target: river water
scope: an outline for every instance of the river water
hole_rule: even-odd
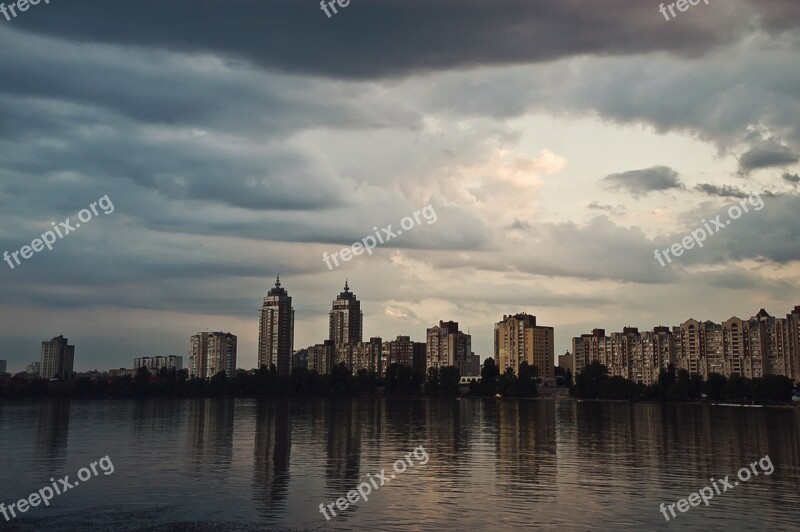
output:
[[[800,409],[758,409],[680,404],[577,403],[569,400],[461,399],[333,399],[85,400],[0,403],[0,501],[7,506],[67,475],[74,484],[79,470],[108,455],[88,479],[7,522],[0,514],[0,530],[13,526],[22,530],[349,530],[514,530],[532,528],[567,530],[650,530],[667,528],[697,530],[798,530],[800,515]],[[659,506],[676,502],[727,476],[739,484],[688,510],[666,520]],[[383,470],[388,481],[342,512],[335,501]],[[328,522],[319,510],[319,504],[332,504],[337,517]],[[741,482],[736,474],[743,466],[761,473]],[[393,469],[397,459],[414,464],[399,473]],[[756,463],[759,459],[774,466],[770,475]]]

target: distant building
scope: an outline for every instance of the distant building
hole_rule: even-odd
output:
[[[458,368],[461,375],[466,375],[468,359],[471,354],[471,336],[460,331],[457,321],[440,321],[439,325],[427,329],[426,354],[426,368],[434,367],[453,366]]]
[[[481,369],[480,356],[473,353],[471,353],[467,360],[465,367],[465,371],[461,373],[462,377],[480,377],[481,373]]]
[[[329,338],[337,349],[345,345],[351,344],[354,345],[362,342],[363,324],[363,314],[361,310],[360,303],[354,293],[350,292],[347,280],[343,290],[332,303],[332,309],[329,315]]]
[[[26,368],[26,373],[33,375],[39,375],[40,373],[41,367],[41,363],[39,362],[31,362],[33,363],[27,365]]]
[[[141,367],[145,367],[150,373],[157,373],[163,368],[170,370],[181,371],[183,368],[183,357],[176,355],[169,355],[167,356],[143,357],[135,358],[133,369],[137,370]]]
[[[5,360],[0,360],[0,375],[8,373],[7,372],[7,361]]]
[[[292,369],[308,369],[308,349],[302,349],[295,352],[292,356]]]
[[[109,377],[118,378],[126,376],[133,376],[134,371],[130,369],[122,368],[117,369],[111,369],[108,373]]]
[[[498,365],[499,372],[502,374],[511,367],[518,376],[520,363],[525,362],[532,366],[537,366],[541,379],[554,379],[554,327],[536,325],[536,317],[525,313],[520,313],[515,315],[504,315],[503,320],[495,325],[495,349],[494,358]]]
[[[385,375],[386,369],[393,364],[412,367],[416,371],[423,375],[426,373],[426,344],[422,342],[412,342],[409,336],[398,336],[395,340],[383,343],[382,348],[381,375]]]
[[[96,380],[105,379],[108,377],[108,373],[99,371],[95,369],[96,370],[91,370],[83,372],[76,372],[74,376],[77,380],[77,378],[88,378],[94,381]]]
[[[352,344],[345,344],[336,348],[336,364],[344,363],[354,375],[364,368],[369,372],[374,372],[379,374],[382,369],[382,356],[383,343],[381,337],[372,337],[369,342],[359,342]]]
[[[208,332],[202,332],[194,335],[190,339],[189,362],[188,368],[190,377],[201,378],[206,378],[207,371],[206,371],[208,347]]]
[[[320,374],[330,374],[334,365],[336,353],[333,342],[329,340],[325,340],[323,344],[317,344],[307,348],[308,356],[307,365],[308,369],[318,372]]]
[[[278,276],[275,285],[264,299],[260,311],[258,353],[258,364],[268,368],[274,364],[280,374],[289,374],[291,369],[291,359],[293,352],[294,326],[294,310],[292,306],[292,299],[281,285]]]
[[[237,336],[227,332],[212,332],[208,334],[208,345],[207,352],[206,373],[202,378],[210,378],[221,372],[225,372],[228,377],[235,375],[237,359]]]
[[[67,339],[61,335],[50,340],[42,342],[41,362],[41,376],[46,379],[54,379],[65,380],[71,378],[73,371],[75,346],[69,344]]]
[[[624,377],[646,385],[657,382],[660,371],[665,370],[670,364],[707,379],[710,374],[717,373],[729,377],[735,374],[748,378],[758,378],[768,375],[782,375],[796,381],[800,379],[800,305],[784,318],[771,317],[764,308],[747,320],[733,317],[721,323],[690,319],[675,327],[660,326],[642,333],[635,327],[625,327],[622,331],[606,336],[604,329],[594,329],[592,333],[573,338],[574,376],[582,372],[585,366],[595,360],[608,367],[610,375]]]
[[[574,375],[574,358],[572,354],[568,351],[562,355],[558,355],[558,367],[563,368],[564,372],[569,371]]]

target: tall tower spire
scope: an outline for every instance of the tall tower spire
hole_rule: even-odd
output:
[[[294,310],[292,306],[292,299],[282,286],[278,274],[274,287],[270,289],[260,310],[259,341],[258,347],[259,365],[269,367],[274,364],[279,374],[289,374],[291,370],[291,357],[293,353],[294,327]]]
[[[329,338],[337,348],[348,344],[353,345],[362,342],[363,322],[363,314],[361,310],[360,302],[354,293],[350,291],[349,284],[349,279],[346,279],[344,289],[333,302],[331,311],[329,315]]]

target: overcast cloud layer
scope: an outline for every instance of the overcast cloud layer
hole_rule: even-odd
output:
[[[425,328],[452,318],[471,330],[476,354],[491,355],[493,324],[509,312],[528,311],[556,329],[556,352],[568,350],[571,337],[596,327],[673,325],[690,317],[716,320],[753,315],[761,307],[780,315],[799,303],[800,41],[800,3],[790,0],[736,0],[698,5],[667,23],[653,1],[357,0],[329,20],[314,1],[101,1],[42,3],[0,27],[0,251],[14,252],[60,221],[107,194],[115,207],[12,270],[1,262],[3,358],[15,372],[39,357],[41,341],[62,333],[76,344],[76,369],[131,367],[134,356],[186,353],[189,335],[201,330],[228,330],[239,336],[239,367],[254,367],[258,308],[277,273],[295,300],[297,349],[325,339],[327,311],[346,279],[363,303],[365,337],[407,334],[422,342]],[[429,203],[436,211],[436,223],[423,223],[367,255],[330,272],[321,258],[413,213]],[[765,202],[664,268],[653,255],[753,193]]]

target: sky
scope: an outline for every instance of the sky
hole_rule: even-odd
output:
[[[471,333],[474,352],[484,357],[493,353],[493,326],[506,314],[528,312],[555,329],[556,355],[570,349],[571,338],[600,326],[608,331],[678,324],[690,318],[716,321],[753,316],[761,307],[780,317],[799,304],[800,256],[800,2],[793,0],[710,0],[666,20],[653,0],[354,0],[329,18],[315,0],[138,0],[50,0],[0,22],[0,252],[17,252],[55,226],[70,233],[18,263],[0,262],[0,356],[14,373],[40,358],[41,342],[63,333],[76,347],[75,370],[132,367],[134,357],[181,354],[187,364],[189,336],[200,331],[229,331],[238,336],[238,367],[255,367],[260,304],[279,274],[294,303],[296,350],[326,339],[328,312],[346,280],[362,303],[365,337],[409,335],[419,342],[438,320],[454,320]],[[374,249],[330,270],[322,259],[387,227],[396,233],[402,219],[427,206],[435,214]],[[661,264],[654,251],[667,249],[742,200],[749,210],[696,245]],[[74,229],[79,212],[97,201],[96,214]]]

